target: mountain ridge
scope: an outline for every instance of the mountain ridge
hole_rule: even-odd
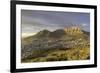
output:
[[[54,31],[50,32],[52,31],[47,30],[43,30],[39,32],[33,36],[22,39],[22,47],[21,52],[22,52],[21,56],[23,60],[24,59],[30,56],[30,57],[33,56],[31,57],[42,56],[37,54],[36,55],[32,55],[35,53],[31,52],[35,50],[39,51],[38,50],[44,51],[42,50],[54,50],[60,48],[65,49],[65,50],[77,47],[89,46],[90,45],[89,42],[89,36],[87,32],[82,30],[78,27],[72,27],[70,28],[62,29],[58,29]]]
[[[55,37],[62,35],[70,34],[74,35],[72,34],[82,34],[83,33],[83,29],[82,31],[79,27],[69,27],[71,28],[58,29],[54,31],[50,31],[45,29],[37,33],[35,36],[36,36],[40,37],[38,36],[43,37],[41,36],[45,37],[44,36],[50,37],[49,36],[55,35]],[[85,32],[85,31],[84,30],[84,32]]]

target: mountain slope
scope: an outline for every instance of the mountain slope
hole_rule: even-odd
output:
[[[21,54],[22,52],[21,57],[23,62],[25,59],[28,59],[40,57],[44,57],[53,52],[59,50],[57,51],[66,50],[70,50],[74,48],[82,48],[80,49],[85,48],[89,48],[90,44],[89,43],[89,35],[85,32],[87,31],[84,31],[77,27],[70,27],[72,28],[60,29],[56,30],[52,32],[48,31],[49,30],[44,30],[37,33],[36,35],[32,36],[22,39],[22,45]]]

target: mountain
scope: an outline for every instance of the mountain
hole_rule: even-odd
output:
[[[40,37],[43,38],[41,37],[45,38],[46,37],[51,38],[55,38],[60,37],[67,34],[66,33],[63,29],[58,29],[58,30],[51,32],[47,30],[45,30],[41,31],[34,36],[39,37]]]
[[[84,31],[82,30],[78,27],[69,27],[71,28],[59,29],[58,29],[52,32],[48,30],[44,30],[37,33],[36,35],[32,36],[22,39],[22,43],[21,56],[22,60],[29,58],[33,58],[46,56],[47,54],[56,50],[68,50],[74,48],[81,47],[85,47],[83,46],[88,47],[89,47],[90,43],[89,45],[89,32]]]
[[[51,32],[47,30],[44,30],[39,32],[34,36],[39,37],[48,37],[49,36]]]
[[[71,28],[59,29],[52,32],[51,32],[47,30],[44,30],[37,33],[37,34],[35,35],[36,37],[52,37],[53,38],[55,37],[57,38],[57,37],[60,37],[68,34],[72,34],[73,35],[73,34],[82,34],[83,32],[79,27],[70,27]],[[84,31],[84,32],[86,32]]]

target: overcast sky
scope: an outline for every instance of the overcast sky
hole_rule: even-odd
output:
[[[83,27],[81,28],[87,31],[90,31],[90,14],[88,13],[82,13],[68,12],[62,12],[48,11],[31,10],[21,10],[21,21],[22,29],[22,33],[36,33],[44,29],[49,29],[47,30],[53,31],[57,29],[67,28],[65,27],[71,26],[73,25]]]

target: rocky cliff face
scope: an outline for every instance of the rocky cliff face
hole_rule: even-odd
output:
[[[78,27],[72,26],[74,27],[66,28],[63,30],[67,32],[65,33],[77,34],[81,34],[82,32],[82,30]]]

